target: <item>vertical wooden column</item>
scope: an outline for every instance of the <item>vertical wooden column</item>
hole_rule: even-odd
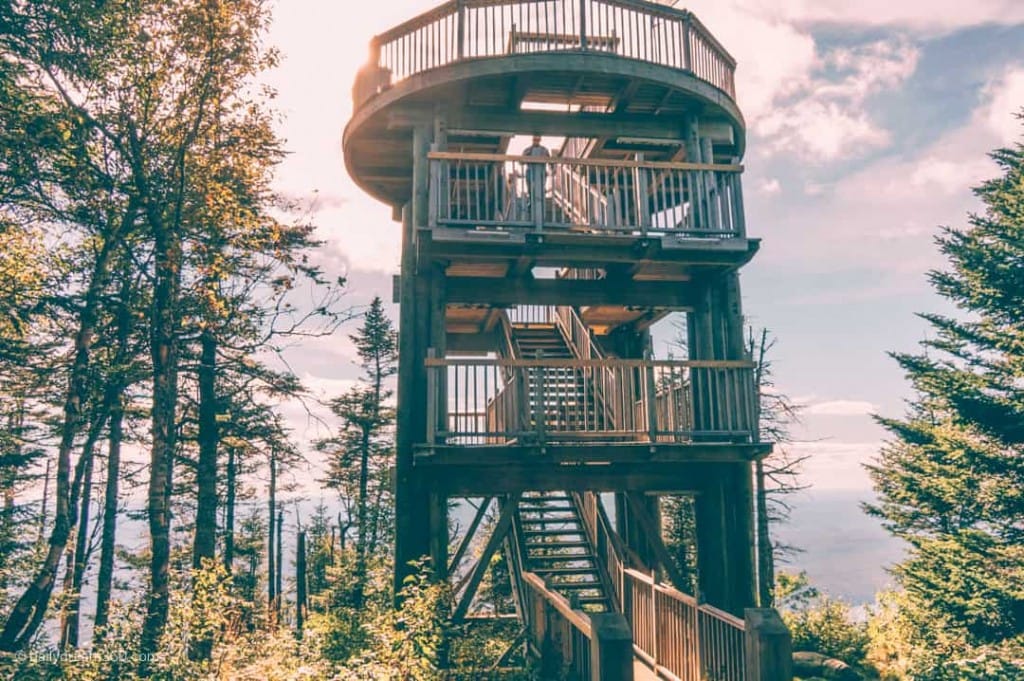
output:
[[[697,528],[699,586],[702,598],[711,604],[742,617],[744,609],[755,605],[755,592],[752,471],[749,463],[715,464],[715,476],[704,483],[695,500]],[[738,274],[732,272],[704,282],[705,292],[694,312],[690,314],[688,328],[691,358],[699,360],[741,360],[746,358]],[[720,411],[734,407],[729,403],[715,399],[706,408]],[[696,420],[698,424],[714,418],[714,413],[703,417],[697,413]],[[712,376],[704,376],[699,380],[710,380]]]
[[[731,464],[726,483],[727,514],[725,523],[727,559],[729,563],[730,598],[731,604],[729,610],[738,616],[742,616],[745,609],[756,606],[754,507],[752,468],[750,462]]]
[[[395,557],[395,594],[399,592],[411,569],[409,563],[431,554],[431,506],[429,490],[413,468],[415,446],[426,442],[426,414],[427,386],[425,364],[426,354],[430,341],[430,271],[423,272],[417,255],[420,249],[418,230],[427,225],[429,172],[427,156],[433,134],[433,125],[421,124],[413,129],[413,200],[403,208],[403,225],[399,337],[398,404],[397,414],[395,490],[396,518]]]
[[[745,613],[745,639],[746,677],[747,681],[789,681],[793,678],[792,663],[792,648],[791,635],[778,613],[772,609],[748,609]]]
[[[592,629],[591,648],[591,678],[587,681],[632,681],[634,677],[634,662],[632,633],[629,623],[622,613],[589,614]]]
[[[694,498],[697,552],[698,596],[700,600],[726,610],[729,600],[729,567],[726,532],[726,509],[725,486],[719,476],[704,481],[699,492]]]

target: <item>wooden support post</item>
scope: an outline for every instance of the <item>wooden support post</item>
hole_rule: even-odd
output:
[[[730,611],[738,616],[743,614],[744,610],[756,605],[756,586],[753,475],[751,463],[736,463],[727,465],[730,470],[727,476],[726,497],[729,513],[726,519],[726,529],[727,553],[730,566],[730,589],[732,603]]]
[[[652,363],[645,366],[645,386],[647,409],[647,414],[649,438],[652,445],[657,442],[658,426],[657,395],[657,387],[655,379],[655,370]],[[644,358],[649,362],[653,362],[653,354],[649,346],[644,352]]]
[[[588,38],[587,33],[588,29],[587,14],[587,4],[586,0],[581,0],[579,3],[579,17],[580,39],[580,45],[582,50],[586,50],[588,47]]]
[[[430,492],[430,523],[431,561],[433,576],[439,581],[446,581],[448,577],[448,563],[447,559],[448,543],[448,529],[447,496],[442,493]]]
[[[683,45],[684,69],[692,71],[692,55],[690,43],[690,39],[692,31],[692,19],[690,14],[688,13],[683,25]]]
[[[495,552],[505,538],[511,527],[515,512],[522,494],[521,492],[512,495],[504,502],[499,519],[491,536],[478,562],[473,570],[469,581],[457,605],[453,615],[454,621],[460,621],[465,618],[472,601]]]
[[[791,635],[778,613],[773,609],[752,609],[745,609],[744,617],[745,623],[746,681],[790,681],[793,677]]]
[[[447,393],[438,390],[438,376],[440,372],[445,371],[444,367],[431,366],[427,368],[427,397],[426,401],[427,415],[427,433],[426,442],[432,447],[438,443],[438,434],[439,428],[443,428],[439,422],[439,406],[442,400],[447,401]],[[432,360],[438,358],[438,354],[435,348],[428,348],[427,357]]]
[[[443,168],[447,173],[447,166],[448,162],[440,159],[433,159],[429,161],[430,168],[429,171],[429,179],[430,185],[428,203],[428,226],[432,229],[437,229],[440,206],[442,181],[441,183],[441,172]],[[432,146],[432,151],[439,151],[436,144]]]
[[[631,628],[624,615],[620,613],[596,613],[589,615],[591,626],[591,681],[633,681],[633,644]]]
[[[463,59],[465,54],[465,35],[466,13],[465,0],[457,0],[457,51],[458,59]]]
[[[414,447],[427,441],[427,417],[425,409],[412,406],[426,404],[427,386],[425,360],[430,341],[429,271],[421,274],[417,257],[417,242],[419,229],[427,226],[429,213],[429,167],[427,158],[433,133],[433,124],[417,124],[413,130],[413,199],[403,210],[403,235],[401,269],[401,297],[399,331],[399,351],[402,358],[398,372],[398,404],[407,406],[398,410],[396,422],[395,509],[396,524],[395,545],[395,594],[400,593],[405,579],[412,571],[410,563],[431,554],[430,521],[430,494],[413,467]]]
[[[716,478],[706,481],[694,499],[696,531],[698,584],[697,597],[699,602],[706,602],[723,609],[727,609],[728,593],[728,564],[725,545],[725,502],[722,482]]]
[[[649,170],[641,167],[637,167],[633,169],[634,173],[634,201],[637,219],[641,228],[641,234],[646,235],[651,223],[651,217],[649,209],[648,211]],[[641,153],[636,155],[636,161],[644,161],[644,154]]]
[[[546,376],[545,367],[538,366],[534,368],[534,384],[533,388],[534,414],[534,426],[538,444],[543,445],[545,438],[545,420],[546,416],[545,411],[545,384]],[[539,360],[544,360],[544,355],[543,350],[538,350],[535,357]]]
[[[753,501],[750,463],[721,464],[722,471],[715,479],[707,481],[695,499],[697,532],[697,549],[700,596],[703,601],[739,616],[756,602],[754,570]]]

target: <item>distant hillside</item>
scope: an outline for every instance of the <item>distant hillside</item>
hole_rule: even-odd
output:
[[[860,503],[873,499],[872,491],[852,492],[848,490],[808,490],[795,497],[791,521],[777,530],[779,539],[802,548],[804,552],[794,557],[785,570],[806,570],[813,583],[820,589],[856,605],[873,603],[876,592],[892,584],[892,579],[885,569],[902,558],[905,545],[884,531],[877,520],[866,516],[860,508]]]

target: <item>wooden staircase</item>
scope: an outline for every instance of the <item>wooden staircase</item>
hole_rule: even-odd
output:
[[[572,433],[573,440],[586,437],[587,431],[602,432],[607,428],[609,415],[600,400],[592,378],[584,370],[574,367],[545,367],[532,369],[527,392],[528,421],[535,429],[539,415],[543,413],[544,429],[557,440],[559,431]],[[562,360],[575,359],[577,355],[564,337],[558,326],[554,324],[514,325],[512,332],[520,359]]]
[[[608,585],[604,583],[595,552],[584,528],[580,511],[574,499],[565,492],[531,493],[524,494],[517,507],[514,522],[522,562],[522,570],[534,573],[544,580],[550,590],[560,594],[581,610],[592,613],[615,612]]]

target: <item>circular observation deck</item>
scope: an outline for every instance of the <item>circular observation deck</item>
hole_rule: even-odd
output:
[[[691,12],[641,0],[451,0],[372,39],[370,61],[359,71],[353,89],[354,113],[345,130],[343,141],[346,167],[359,186],[378,199],[398,208],[412,195],[412,127],[429,123],[439,114],[445,128],[448,151],[505,154],[511,136],[536,134],[572,138],[588,159],[615,161],[641,157],[648,161],[687,161],[685,120],[696,121],[701,140],[711,145],[702,162],[737,163],[745,148],[745,123],[735,100],[735,60]]]

